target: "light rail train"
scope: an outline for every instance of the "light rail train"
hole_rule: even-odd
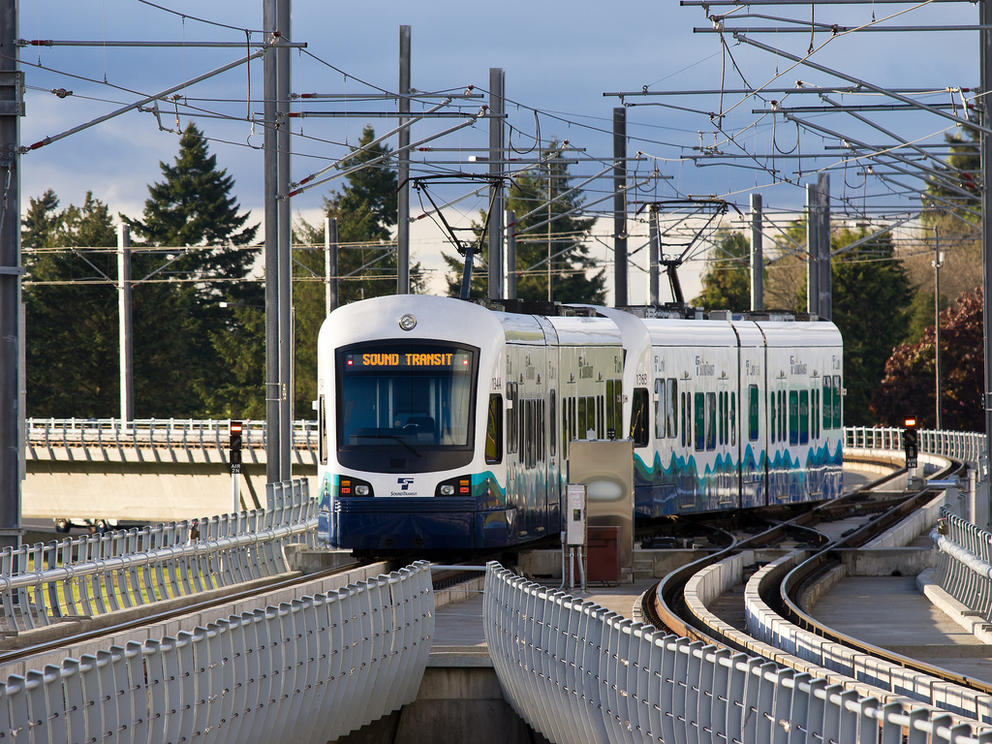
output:
[[[562,306],[562,315],[539,315],[498,311],[458,299],[402,294],[356,302],[335,310],[324,322],[318,340],[319,469],[322,534],[333,546],[363,551],[495,548],[515,545],[558,533],[570,442],[580,439],[628,438],[633,439],[636,518],[728,510],[836,497],[841,492],[843,340],[831,322],[782,320],[647,318],[617,308]]]

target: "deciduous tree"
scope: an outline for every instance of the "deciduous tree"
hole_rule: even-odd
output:
[[[984,383],[983,310],[982,289],[977,288],[960,297],[953,306],[940,312],[941,336],[941,424],[944,429],[962,431],[983,431],[985,426],[982,393]],[[881,424],[900,425],[905,416],[915,416],[924,428],[936,426],[934,354],[935,340],[934,326],[930,325],[917,342],[901,344],[894,349],[885,366],[885,374],[872,399],[871,407]]]

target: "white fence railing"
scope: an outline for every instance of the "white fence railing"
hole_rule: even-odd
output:
[[[0,740],[24,742],[177,742],[212,741],[236,744],[256,742],[323,742],[334,740],[415,699],[429,653],[433,631],[433,598],[429,565],[422,562],[396,572],[337,590],[235,615],[160,639],[112,647],[102,652],[9,678],[0,688]]]
[[[495,563],[488,564],[484,604],[484,624],[491,657],[508,702],[535,729],[557,744],[604,742],[844,742],[906,742],[916,744],[992,742],[992,729],[966,723],[956,723],[948,713],[896,703],[886,704],[766,660],[673,636],[516,576]]]
[[[224,448],[228,446],[229,420],[159,419],[146,419],[127,421],[119,419],[84,419],[28,418],[25,422],[25,441],[33,445],[52,448],[80,446],[125,447],[159,446],[170,448]],[[314,450],[317,445],[317,421],[300,420],[293,422],[292,439],[294,447]],[[266,440],[266,421],[244,420],[242,436],[243,447],[249,449],[264,449]]]
[[[980,615],[988,622],[992,622],[992,534],[961,518],[946,509],[941,509],[941,523],[931,534],[931,539],[937,549],[937,579],[942,588],[959,602]]]
[[[290,571],[282,548],[288,542],[313,543],[317,517],[317,500],[309,497],[307,480],[301,479],[267,485],[268,508],[187,521],[158,524],[139,529],[119,530],[0,551],[0,631],[22,631],[58,623],[72,617],[93,616],[203,591],[213,590]]]
[[[976,467],[985,460],[985,435],[980,433],[939,431],[935,430],[919,430],[919,452],[948,457],[970,463]],[[903,450],[902,436],[904,430],[898,427],[845,427],[845,446],[868,449],[891,450]],[[984,478],[984,466],[978,478]]]

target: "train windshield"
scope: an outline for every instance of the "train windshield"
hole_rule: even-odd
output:
[[[337,425],[339,462],[347,467],[388,472],[422,472],[463,466],[471,460],[474,437],[474,407],[477,349],[445,344],[407,344],[379,343],[348,347],[337,352],[338,406]]]

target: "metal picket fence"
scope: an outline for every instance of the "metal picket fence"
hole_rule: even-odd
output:
[[[113,447],[160,446],[170,448],[210,447],[220,449],[227,447],[230,421],[224,420],[170,419],[140,419],[125,421],[120,419],[26,418],[25,423],[25,442],[46,448],[80,446]],[[292,423],[292,442],[295,447],[315,449],[317,441],[317,421],[299,420]],[[243,446],[247,449],[264,449],[266,441],[266,421],[244,420],[243,425]]]
[[[919,452],[948,457],[967,462],[980,469],[979,480],[986,477],[984,464],[985,456],[985,435],[981,433],[928,430],[919,430]],[[902,437],[903,429],[896,427],[844,427],[845,447],[899,451],[903,449]]]
[[[267,509],[162,524],[65,539],[0,551],[0,631],[8,633],[42,627],[74,618],[97,615],[276,575],[289,571],[283,548],[288,541],[314,544],[318,502],[309,496],[306,479],[267,484]]]
[[[259,742],[326,742],[344,735],[415,699],[427,660],[433,632],[433,597],[429,564],[421,562],[396,572],[340,589],[236,615],[156,640],[130,643],[8,679],[0,685],[0,740],[35,743],[116,741],[160,743],[205,740],[236,744]]]
[[[667,634],[594,605],[519,577],[493,562],[487,568],[484,608],[484,626],[493,664],[507,700],[532,727],[557,744],[659,742],[881,742],[916,744],[992,742],[992,729],[955,721],[944,711],[879,701],[763,659]]]
[[[931,534],[931,539],[937,550],[937,580],[944,590],[959,602],[980,615],[988,622],[992,622],[992,534],[961,518],[945,508],[941,510],[941,520]]]

